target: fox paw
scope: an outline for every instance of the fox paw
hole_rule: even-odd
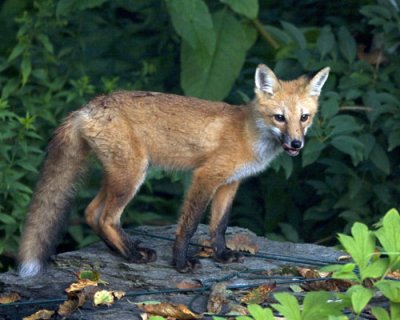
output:
[[[238,251],[234,251],[229,249],[226,249],[221,252],[215,255],[214,257],[217,262],[223,263],[242,262],[243,262],[244,258],[243,257]]]
[[[201,268],[201,264],[199,260],[197,258],[191,257],[182,263],[178,263],[174,262],[173,264],[178,272],[182,273],[186,273],[194,271],[200,268]]]
[[[131,246],[130,250],[131,252],[129,259],[130,262],[137,263],[147,263],[155,261],[157,259],[157,255],[155,250],[139,246],[140,242],[141,241],[135,241]]]

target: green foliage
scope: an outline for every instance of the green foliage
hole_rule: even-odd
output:
[[[355,220],[369,225],[390,208],[399,206],[400,181],[399,177],[400,115],[399,89],[400,85],[398,50],[400,41],[399,24],[399,11],[394,9],[391,1],[350,2],[345,5],[329,2],[308,6],[302,1],[294,2],[222,0],[218,1],[148,0],[131,1],[115,0],[58,1],[4,0],[0,6],[0,16],[2,20],[2,40],[0,44],[0,222],[0,252],[9,257],[14,257],[22,224],[51,132],[68,112],[77,108],[95,95],[119,89],[165,91],[240,104],[249,101],[253,94],[255,68],[258,63],[266,63],[282,78],[289,79],[330,65],[331,74],[321,96],[321,109],[308,136],[302,155],[294,159],[282,154],[266,173],[243,184],[233,207],[232,222],[271,237],[296,241],[336,240],[331,237],[338,231],[348,233]],[[146,182],[124,217],[126,225],[175,222],[182,194],[189,181],[188,175],[168,174],[152,169]],[[73,206],[68,238],[63,246],[83,246],[96,239],[83,223],[82,211],[98,189],[100,177],[98,165],[94,164],[88,179],[78,193],[78,199]],[[390,253],[398,251],[398,242],[375,233],[376,237],[388,253],[388,263],[392,266],[400,264]],[[363,278],[381,270],[383,264],[363,264]],[[383,61],[369,61],[362,53],[384,57]],[[354,267],[351,263],[343,272],[352,277]]]

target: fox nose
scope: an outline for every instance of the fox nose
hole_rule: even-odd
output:
[[[293,140],[291,143],[291,147],[297,149],[301,148],[302,144],[303,143],[299,140]]]

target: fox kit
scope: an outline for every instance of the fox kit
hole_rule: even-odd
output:
[[[89,153],[93,153],[100,161],[104,170],[104,175],[100,191],[85,210],[86,221],[107,245],[132,262],[145,263],[156,259],[155,251],[141,246],[124,232],[120,224],[120,217],[125,207],[141,186],[150,165],[171,169],[193,170],[192,183],[186,194],[182,207],[173,250],[173,264],[179,272],[187,272],[196,267],[199,262],[187,255],[188,243],[195,231],[207,206],[211,201],[210,235],[216,261],[235,262],[241,259],[239,254],[226,248],[225,239],[229,210],[241,180],[261,172],[283,149],[291,156],[298,155],[304,144],[304,137],[318,109],[318,98],[329,73],[329,68],[324,68],[311,78],[304,76],[292,81],[281,81],[266,65],[259,65],[255,74],[255,99],[247,106],[232,106],[222,102],[214,102],[175,95],[150,92],[118,92],[96,98],[80,109],[72,113],[57,130],[48,147],[48,153],[29,210],[19,249],[19,272],[22,277],[34,276],[41,271],[54,248],[57,237],[64,223],[68,204],[73,192],[74,182],[81,172],[83,164]]]

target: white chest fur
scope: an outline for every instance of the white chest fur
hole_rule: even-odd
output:
[[[227,183],[238,181],[243,179],[257,174],[265,169],[270,163],[282,150],[281,146],[277,141],[275,137],[269,132],[263,132],[260,136],[258,141],[255,142],[252,147],[254,154],[254,160],[239,165],[232,176],[227,179]]]

